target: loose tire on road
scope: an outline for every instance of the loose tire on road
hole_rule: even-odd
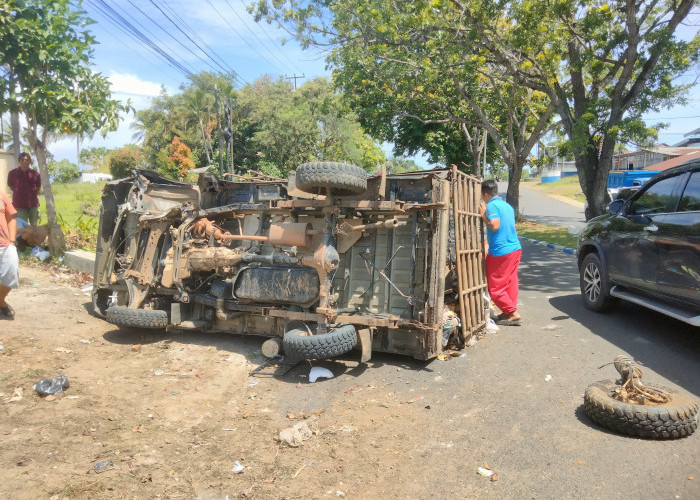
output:
[[[285,354],[293,358],[302,359],[313,359],[318,360],[336,357],[349,352],[357,344],[357,334],[353,325],[345,325],[324,334],[310,335],[306,330],[298,329],[293,329],[285,333],[283,339],[283,346]]]
[[[106,320],[111,323],[121,327],[148,329],[165,329],[169,324],[167,312],[162,310],[156,310],[134,309],[118,306],[112,306],[107,309],[106,316]]]
[[[366,191],[367,187],[367,173],[359,167],[354,165],[334,162],[311,162],[300,165],[296,170],[296,185],[300,190],[311,193],[315,193],[321,188],[325,188],[335,190],[337,194],[360,194]]]
[[[608,280],[607,271],[601,261],[597,253],[589,253],[583,260],[580,270],[580,288],[584,304],[589,309],[596,312],[604,312],[611,309],[618,301],[616,298],[610,296],[610,288]]]
[[[697,423],[698,403],[686,396],[664,388],[670,395],[670,402],[664,405],[636,405],[616,400],[612,396],[618,385],[615,380],[605,380],[594,383],[586,389],[584,397],[584,404],[586,412],[595,423],[621,433],[636,436],[657,439],[671,439],[689,436],[697,429]]]

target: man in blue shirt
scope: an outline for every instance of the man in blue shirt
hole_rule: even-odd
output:
[[[487,180],[482,183],[481,188],[483,202],[480,204],[479,211],[487,229],[488,252],[486,258],[486,270],[488,287],[491,298],[503,313],[496,319],[497,324],[512,326],[520,326],[521,318],[517,310],[517,303],[519,287],[517,273],[521,256],[521,248],[515,228],[515,217],[513,208],[498,196],[498,188],[495,180]]]

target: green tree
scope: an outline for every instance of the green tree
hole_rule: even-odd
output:
[[[641,114],[684,102],[689,84],[681,84],[683,74],[699,62],[700,40],[696,31],[690,40],[680,40],[676,33],[686,19],[697,0],[592,0],[580,0],[553,2],[542,0],[517,1],[508,3],[453,0],[454,8],[469,23],[471,38],[461,37],[456,43],[477,47],[521,85],[545,94],[555,107],[575,160],[581,186],[593,216],[604,212],[606,201],[606,186],[616,143],[642,140],[656,133],[641,120]]]
[[[141,150],[132,146],[126,146],[113,152],[108,158],[108,168],[110,173],[114,179],[120,179],[128,177],[132,175],[134,170],[141,166],[142,158]]]
[[[470,36],[470,29],[448,1],[347,0],[342,2],[319,0],[313,2],[262,0],[257,8],[258,14],[287,24],[305,44],[333,46],[328,61],[334,67],[333,80],[342,90],[365,128],[374,135],[403,147],[425,149],[432,155],[464,168],[469,164],[473,173],[479,174],[479,159],[485,145],[482,130],[486,130],[492,143],[509,166],[508,200],[517,211],[519,203],[519,180],[530,151],[552,124],[554,108],[545,94],[518,85],[504,69],[494,64]],[[465,36],[470,43],[458,43]]]
[[[109,167],[107,161],[109,157],[115,150],[104,147],[89,147],[81,150],[79,156],[80,162],[89,166],[89,171],[96,172],[109,172]]]
[[[91,21],[68,0],[53,0],[53,2],[9,0],[0,5],[0,64],[8,69],[8,78],[3,78],[0,84],[0,109],[16,107],[23,113],[27,121],[28,138],[40,171],[50,229],[49,246],[55,254],[64,248],[63,234],[57,222],[55,205],[47,165],[47,141],[49,133],[94,130],[102,128],[104,132],[117,127],[120,113],[128,111],[129,106],[111,99],[109,83],[105,77],[92,71],[89,65],[94,39],[84,27]]]
[[[66,183],[71,181],[80,177],[80,171],[77,165],[65,159],[58,161],[50,161],[47,166],[47,169],[52,182],[59,183]]]

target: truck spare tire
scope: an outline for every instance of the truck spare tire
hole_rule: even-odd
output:
[[[669,403],[663,404],[653,404],[646,405],[626,403],[613,398],[614,390],[620,387],[615,380],[602,380],[591,385],[585,390],[584,401],[585,411],[594,422],[602,426],[628,435],[658,439],[672,439],[691,435],[697,428],[698,403],[687,396],[666,388],[656,387],[667,392],[670,397]]]
[[[337,194],[360,194],[366,191],[367,187],[367,172],[355,165],[335,162],[311,162],[300,165],[296,170],[296,187],[304,192],[315,193],[322,188],[335,190]]]
[[[327,333],[314,335],[303,329],[293,329],[285,333],[283,339],[283,346],[285,355],[295,359],[309,359],[320,360],[339,356],[348,352],[357,344],[357,334],[353,325],[343,325]]]

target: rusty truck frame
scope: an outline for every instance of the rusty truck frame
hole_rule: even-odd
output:
[[[364,361],[374,352],[399,353],[427,361],[443,351],[443,313],[448,301],[460,320],[458,340],[464,342],[484,328],[487,323],[483,299],[485,288],[483,229],[478,213],[480,179],[460,172],[457,168],[370,176],[357,167],[343,163],[315,162],[299,166],[286,181],[265,176],[227,180],[210,173],[200,174],[197,183],[178,183],[146,170],[137,170],[132,178],[110,181],[103,190],[92,299],[96,313],[118,326],[127,328],[218,331],[269,337],[279,344],[285,355],[311,359],[334,357],[360,347]]]

